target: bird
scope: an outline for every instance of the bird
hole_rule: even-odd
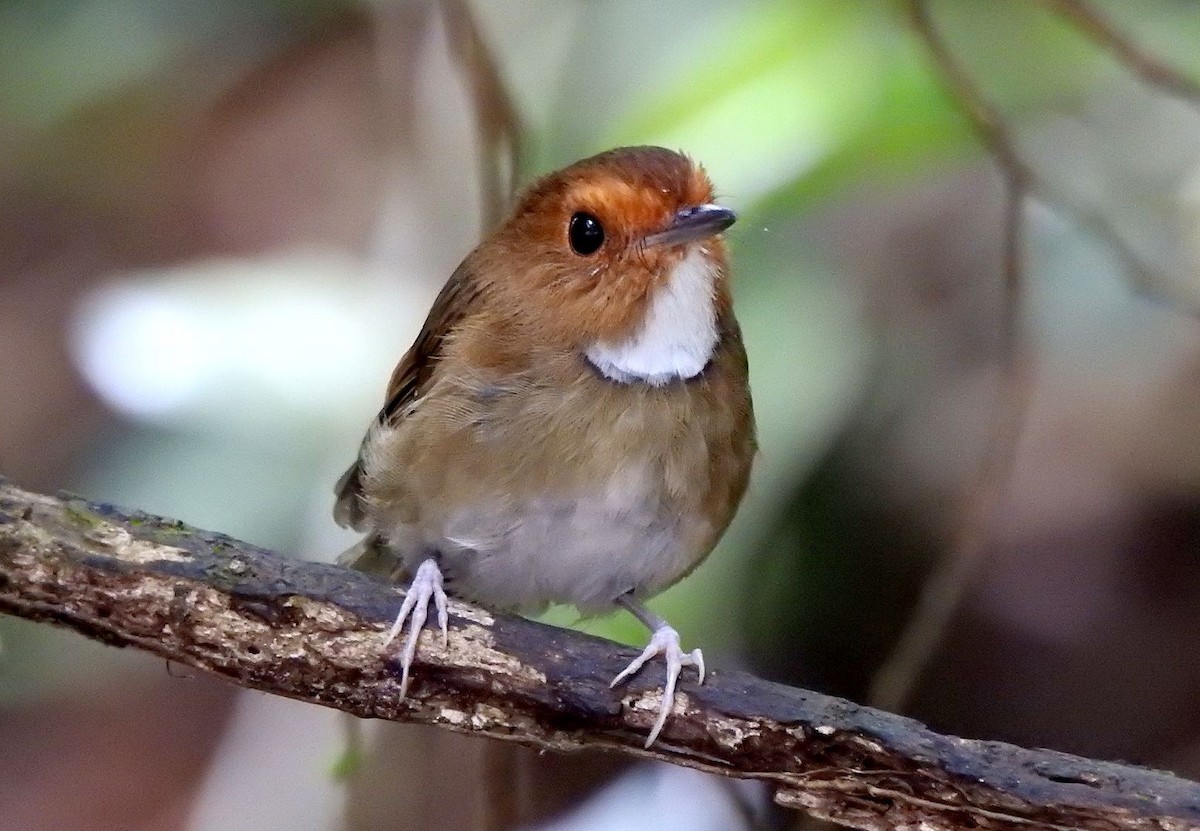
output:
[[[382,408],[362,439],[358,457],[336,484],[335,520],[365,535],[338,561],[409,585],[387,643],[409,628],[400,657],[402,699],[431,603],[448,645],[447,594],[500,611],[535,614],[552,604],[573,604],[584,617],[626,609],[651,631],[646,649],[611,681],[613,688],[661,656],[668,673],[646,748],[655,741],[673,708],[682,667],[694,667],[700,684],[705,674],[702,650],[683,651],[678,631],[644,603],[690,573],[710,553],[730,523],[745,492],[757,447],[746,351],[733,309],[725,232],[737,215],[717,202],[705,169],[681,152],[646,145],[604,151],[537,179],[516,200],[514,209],[459,265],[437,296],[421,330],[392,373]]]

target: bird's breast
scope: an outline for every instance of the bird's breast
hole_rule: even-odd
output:
[[[564,601],[593,611],[606,607],[616,597],[628,591],[649,590],[650,594],[673,582],[700,556],[685,526],[705,520],[697,514],[683,515],[664,496],[663,488],[649,468],[635,465],[614,471],[607,479],[572,493],[549,490],[516,501],[503,495],[463,505],[447,516],[439,531],[442,561],[455,589],[499,607],[529,609]]]
[[[462,596],[500,607],[528,609],[559,601],[597,610],[629,590],[650,596],[675,582],[710,551],[742,493],[753,449],[752,430],[747,434],[748,394],[742,384],[731,389],[719,378],[642,389],[607,381],[577,354],[552,358],[529,372],[496,379],[451,373],[437,382],[401,423],[370,438],[364,458],[364,488],[376,528],[410,564],[433,554],[439,556],[452,588]]]

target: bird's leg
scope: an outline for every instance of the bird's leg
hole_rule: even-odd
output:
[[[702,653],[698,648],[689,653],[682,652],[678,632],[664,620],[633,598],[630,593],[617,598],[616,603],[629,611],[652,632],[651,640],[642,653],[614,678],[610,685],[612,687],[639,671],[650,659],[662,654],[667,665],[667,679],[663,691],[658,717],[645,744],[647,748],[655,741],[674,705],[674,696],[678,678],[683,666],[696,666],[699,684],[703,683],[705,672]]]
[[[402,675],[400,697],[405,698],[412,663],[415,656],[419,634],[425,623],[430,599],[434,601],[443,638],[444,645],[448,645],[448,622],[447,597],[443,588],[443,576],[434,558],[428,558],[420,564],[407,591],[400,611],[385,641],[386,646],[402,632],[406,620],[411,616],[408,635],[401,656]]]

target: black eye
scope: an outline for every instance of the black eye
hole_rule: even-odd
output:
[[[582,256],[587,256],[596,252],[603,245],[605,238],[604,230],[599,220],[591,214],[584,212],[575,212],[569,220],[568,235],[570,244],[573,251]]]

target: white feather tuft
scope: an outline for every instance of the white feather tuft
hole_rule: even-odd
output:
[[[674,380],[691,378],[700,373],[711,359],[718,342],[715,297],[716,266],[703,251],[693,248],[672,270],[665,283],[654,294],[641,327],[630,339],[617,344],[596,342],[585,351],[586,358],[605,376],[620,383],[638,382],[661,386]]]

